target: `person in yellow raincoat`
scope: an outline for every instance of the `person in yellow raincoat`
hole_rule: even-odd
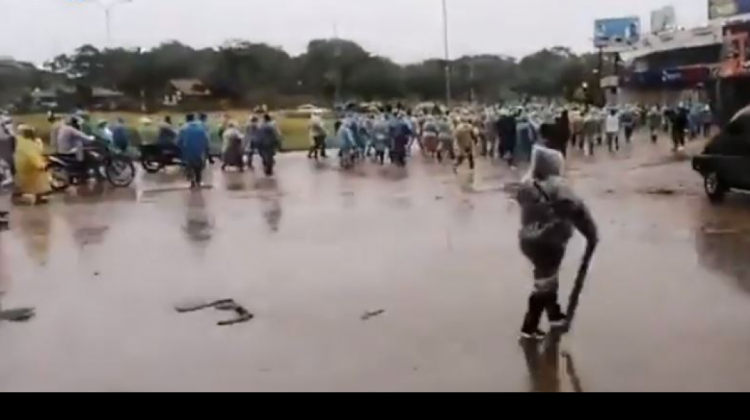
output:
[[[14,157],[16,170],[15,183],[17,192],[24,200],[29,201],[33,204],[46,202],[46,196],[51,192],[50,179],[47,170],[47,161],[44,155],[44,149],[42,141],[36,137],[34,129],[31,126],[21,125],[18,130],[19,134]]]

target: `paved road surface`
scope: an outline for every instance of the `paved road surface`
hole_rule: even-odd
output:
[[[281,157],[276,181],[247,175],[213,173],[213,189],[191,195],[177,176],[145,177],[134,189],[58,199],[48,207],[16,209],[12,231],[0,236],[0,281],[6,307],[35,306],[39,316],[28,324],[0,323],[0,391],[35,390],[149,390],[482,391],[750,390],[750,199],[735,198],[721,208],[709,206],[687,162],[673,159],[666,148],[643,144],[614,158],[602,153],[595,159],[574,159],[569,171],[576,188],[589,202],[601,226],[603,242],[591,272],[574,333],[563,342],[564,353],[524,354],[516,339],[531,285],[530,270],[516,246],[519,210],[502,189],[518,175],[482,161],[474,177],[464,170],[456,177],[449,168],[414,160],[406,173],[372,167],[345,175],[332,166],[315,166],[299,154]],[[227,328],[215,326],[226,314],[210,311],[178,316],[173,305],[193,300],[232,297],[256,314],[254,322]],[[583,245],[577,238],[569,253],[562,282],[569,288]],[[365,312],[386,311],[363,322]]]

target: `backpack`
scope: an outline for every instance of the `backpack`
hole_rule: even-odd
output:
[[[544,246],[565,247],[573,234],[573,227],[568,217],[564,213],[563,202],[552,197],[538,181],[533,181],[533,187],[537,196],[535,202],[526,204],[523,210],[524,214],[523,226],[519,235],[523,246],[527,247]]]

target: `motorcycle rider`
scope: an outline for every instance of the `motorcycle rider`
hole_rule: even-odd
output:
[[[81,120],[77,117],[72,115],[65,125],[61,126],[58,132],[58,136],[56,142],[58,154],[64,154],[75,155],[79,166],[75,168],[75,172],[87,172],[89,165],[93,165],[93,158],[86,157],[88,155],[85,151],[86,146],[93,141],[92,137],[85,134],[81,129]]]

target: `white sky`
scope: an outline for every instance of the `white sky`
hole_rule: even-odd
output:
[[[294,54],[302,52],[310,39],[332,37],[336,25],[340,37],[356,41],[372,52],[387,56],[399,62],[413,62],[430,57],[442,56],[442,33],[441,0],[134,0],[133,4],[122,4],[113,9],[112,20],[113,43],[118,46],[151,46],[173,39],[198,47],[218,45],[229,39],[238,38],[280,46]],[[577,51],[589,51],[593,32],[593,21],[598,18],[639,15],[644,27],[648,26],[650,11],[669,4],[677,6],[678,24],[689,27],[706,22],[707,0],[449,0],[452,56],[481,53],[521,55],[554,45],[568,46]],[[104,11],[91,0],[0,0],[0,54],[39,63],[86,43],[106,46]],[[115,0],[99,0],[106,5]]]

